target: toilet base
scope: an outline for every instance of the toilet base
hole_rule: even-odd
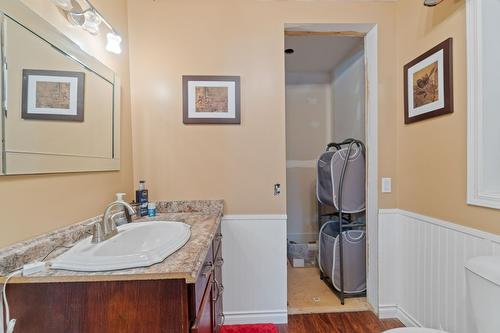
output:
[[[393,329],[383,332],[386,333],[446,333],[446,332],[438,330],[431,329],[425,328],[396,328],[398,329]]]

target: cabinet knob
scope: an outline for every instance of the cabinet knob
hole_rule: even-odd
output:
[[[222,258],[217,258],[215,264],[215,266],[220,267],[224,264],[224,259]]]

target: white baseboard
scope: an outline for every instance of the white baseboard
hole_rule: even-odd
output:
[[[287,310],[282,311],[266,311],[258,312],[260,311],[244,312],[224,312],[225,320],[225,324],[231,325],[234,324],[248,324],[267,323],[282,324],[286,324],[288,316]]]
[[[399,307],[398,306],[397,313],[397,318],[407,327],[422,327],[422,325],[406,311],[403,309]]]
[[[393,304],[391,305],[383,305],[379,306],[379,319],[391,319],[396,318],[402,322],[406,327],[421,327],[423,326],[403,309],[402,309],[397,305]]]
[[[398,306],[394,304],[390,304],[392,305],[380,305],[379,308],[379,318],[382,319],[389,319],[398,318]]]

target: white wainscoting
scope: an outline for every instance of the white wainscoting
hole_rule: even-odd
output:
[[[451,333],[477,333],[472,324],[469,303],[467,299],[464,263],[471,257],[483,255],[500,255],[500,236],[465,227],[448,222],[402,210],[379,210],[379,286],[380,300],[379,313],[382,318],[398,317],[406,326],[419,326],[444,330]]]
[[[227,324],[274,323],[287,323],[287,297],[286,236],[286,215],[232,215],[223,217],[222,223],[223,243],[223,255],[224,261],[223,270],[224,294],[223,300],[225,320]]]

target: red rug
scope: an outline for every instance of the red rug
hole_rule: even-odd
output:
[[[249,325],[224,325],[221,329],[221,333],[279,333],[278,327],[273,324],[251,324]]]

